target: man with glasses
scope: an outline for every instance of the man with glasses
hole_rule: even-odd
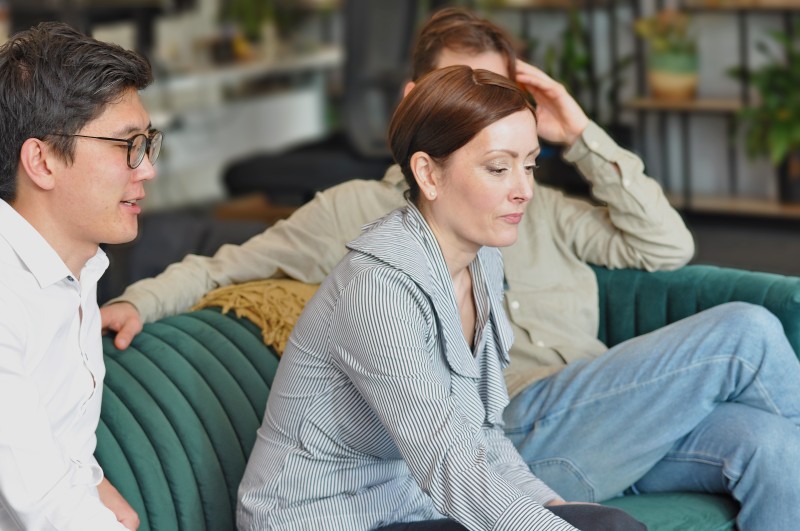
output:
[[[154,164],[160,150],[162,134],[153,129],[137,92],[153,81],[149,63],[138,54],[90,38],[61,23],[44,23],[14,36],[0,48],[0,252],[0,458],[0,530],[88,530],[137,529],[139,516],[105,477],[94,455],[104,374],[99,312],[96,300],[96,283],[109,264],[99,244],[128,242],[136,236],[144,183],[155,176]]]

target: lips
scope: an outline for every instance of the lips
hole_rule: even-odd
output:
[[[508,222],[514,224],[519,224],[523,216],[522,212],[518,213],[510,214],[502,216],[502,220],[503,219]]]
[[[128,212],[133,214],[137,214],[141,213],[141,208],[137,203],[143,199],[144,199],[144,195],[135,197],[121,201],[119,202]]]

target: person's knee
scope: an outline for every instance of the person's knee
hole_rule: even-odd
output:
[[[719,309],[724,312],[723,321],[731,330],[735,330],[740,334],[771,334],[777,331],[783,333],[782,325],[775,315],[764,307],[756,304],[741,302],[731,302],[720,306]]]

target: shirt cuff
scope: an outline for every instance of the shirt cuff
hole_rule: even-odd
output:
[[[578,531],[573,526],[558,517],[543,506],[534,503],[528,499],[524,498],[520,498],[509,507],[498,521],[494,524],[493,531],[510,531],[520,529],[538,530],[559,531]]]
[[[591,120],[574,144],[564,151],[563,156],[564,160],[571,163],[576,163],[592,153],[598,155],[607,161],[613,162],[617,157],[617,153],[619,148],[616,142],[600,127]]]

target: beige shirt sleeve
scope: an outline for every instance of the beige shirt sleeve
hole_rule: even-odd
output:
[[[180,262],[171,265],[160,275],[134,283],[119,297],[107,303],[126,301],[136,306],[144,323],[188,310],[207,292],[218,287],[255,280],[276,277],[288,277],[308,283],[320,283],[346,253],[346,243],[359,235],[363,226],[405,203],[402,193],[405,188],[399,169],[393,166],[382,181],[354,180],[338,185],[318,194],[289,218],[278,223],[241,245],[226,244],[212,257],[189,255]]]
[[[592,194],[603,206],[593,206],[585,202],[567,198],[553,207],[554,227],[561,232],[561,237],[570,244],[576,255],[584,261],[613,268],[639,268],[647,270],[674,269],[686,264],[694,254],[694,242],[680,215],[672,208],[658,183],[644,173],[644,165],[640,158],[619,146],[596,124],[590,123],[577,142],[564,153],[565,160],[574,163],[592,187]]]

